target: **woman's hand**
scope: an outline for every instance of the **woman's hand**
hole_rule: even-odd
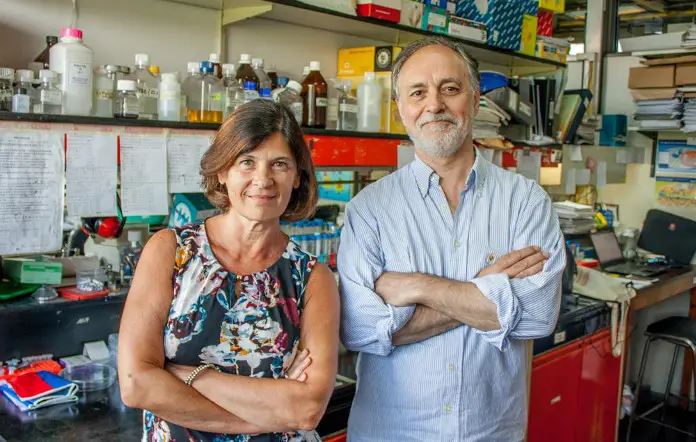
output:
[[[312,364],[312,359],[310,356],[308,349],[303,349],[297,354],[295,356],[286,373],[285,377],[288,379],[295,380],[301,382],[305,382],[307,379],[307,375],[304,371]]]

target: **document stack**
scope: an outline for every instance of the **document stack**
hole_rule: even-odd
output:
[[[682,120],[683,124],[682,131],[687,133],[696,132],[696,98],[689,98],[685,100],[683,108],[683,115]]]
[[[682,41],[681,46],[684,48],[691,48],[696,47],[696,25],[692,23],[687,31],[682,34]]]
[[[639,123],[639,130],[671,130],[680,129],[682,125],[682,120],[683,106],[681,96],[667,99],[658,99],[636,100],[636,112],[634,116],[635,120]]]
[[[511,116],[499,106],[494,103],[492,99],[483,96],[480,98],[479,111],[473,122],[473,139],[500,139],[504,138],[500,132],[501,125],[507,125],[511,118]]]
[[[594,227],[594,209],[590,206],[583,205],[568,201],[552,203],[558,216],[561,229],[564,234],[585,234],[590,232]]]

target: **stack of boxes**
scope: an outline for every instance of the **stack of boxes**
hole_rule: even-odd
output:
[[[350,80],[352,85],[353,93],[356,94],[357,87],[363,82],[365,72],[375,72],[376,78],[382,88],[382,118],[380,132],[386,133],[407,134],[401,121],[395,101],[391,99],[392,90],[391,71],[393,63],[400,52],[402,48],[391,46],[382,47],[368,47],[340,49],[338,56],[337,76],[339,80]]]
[[[553,39],[553,26],[554,14],[565,12],[565,0],[539,0],[539,5],[537,31],[537,42],[536,49],[533,55],[542,58],[550,59],[565,63],[568,55],[570,46],[566,40]]]

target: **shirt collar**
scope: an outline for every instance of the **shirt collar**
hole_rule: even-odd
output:
[[[439,182],[439,177],[436,172],[416,155],[414,160],[411,164],[411,169],[418,188],[423,199],[427,196],[431,186],[436,186]],[[483,185],[486,165],[486,161],[477,149],[474,150],[476,155],[474,164],[469,174],[467,182],[467,189],[475,189],[478,183],[479,187]]]

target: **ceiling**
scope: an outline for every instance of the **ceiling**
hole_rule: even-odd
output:
[[[631,28],[642,27],[641,34],[648,34],[665,32],[667,25],[675,23],[690,23],[696,16],[696,1],[672,0],[634,0],[630,1],[620,0],[619,15],[621,23],[620,28],[630,30]],[[558,15],[554,25],[554,35],[575,34],[579,32],[584,32],[585,24],[585,13],[587,5],[587,0],[566,0],[566,13]]]

